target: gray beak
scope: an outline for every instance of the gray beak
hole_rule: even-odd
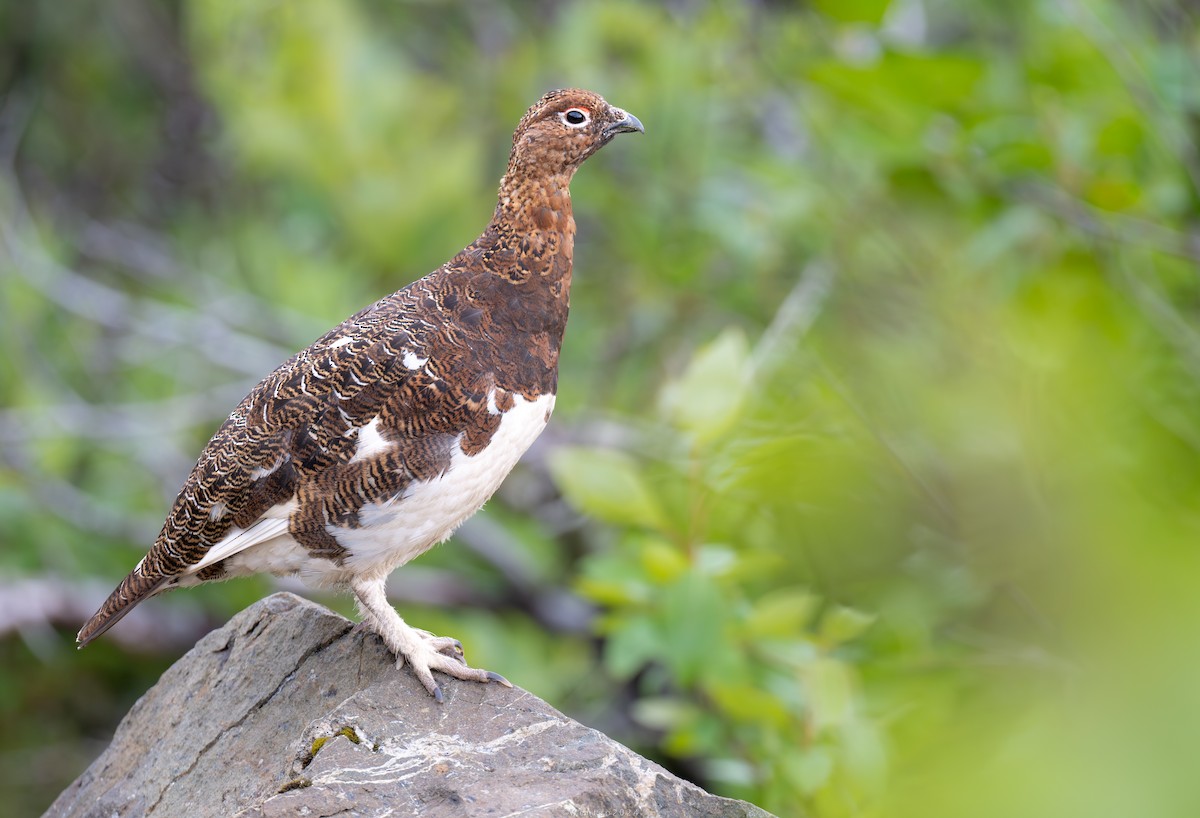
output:
[[[615,112],[621,114],[622,118],[618,121],[608,126],[605,130],[605,134],[609,136],[625,132],[635,132],[645,133],[643,125],[637,117],[617,108]]]

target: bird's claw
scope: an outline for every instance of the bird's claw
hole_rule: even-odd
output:
[[[433,637],[426,641],[435,651],[456,660],[466,664],[465,653],[462,643],[457,639],[450,637]]]
[[[430,695],[439,703],[444,703],[444,692],[433,676],[435,670],[465,681],[473,681],[484,683],[496,682],[506,687],[512,687],[511,683],[501,675],[491,671],[471,667],[467,665],[461,642],[449,637],[431,637],[421,641],[419,648],[409,655],[398,658],[398,667],[406,658],[414,673]]]

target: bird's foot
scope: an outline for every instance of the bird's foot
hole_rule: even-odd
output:
[[[465,654],[462,643],[457,639],[450,637],[438,637],[428,631],[408,626],[413,634],[429,643],[436,651],[466,663]],[[351,630],[351,634],[377,634],[388,641],[377,621],[372,615],[366,614],[362,620],[354,624]],[[393,649],[398,658],[398,667],[403,667],[404,657],[403,653]]]
[[[450,637],[438,637],[427,631],[411,628],[387,602],[383,580],[377,578],[373,580],[358,580],[351,585],[363,611],[363,625],[378,634],[396,657],[397,667],[402,668],[406,660],[425,689],[440,703],[444,694],[432,675],[435,670],[462,680],[486,683],[496,682],[508,687],[512,686],[504,677],[490,671],[473,668],[467,665],[461,641]]]
[[[406,660],[423,686],[440,704],[443,700],[443,694],[431,671],[436,670],[461,680],[485,683],[496,682],[508,687],[513,686],[502,676],[493,672],[468,666],[460,641],[449,637],[437,637],[425,632],[417,632],[420,636],[409,650],[397,652],[397,667],[403,667]]]
[[[465,652],[462,644],[459,640],[452,637],[438,637],[426,630],[414,628],[414,632],[431,648],[436,652],[457,660],[466,666]],[[398,667],[403,665],[403,654],[398,654]]]

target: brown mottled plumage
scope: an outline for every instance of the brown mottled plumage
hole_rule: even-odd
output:
[[[567,318],[574,232],[568,183],[581,163],[618,133],[643,130],[640,121],[587,90],[553,90],[528,110],[518,125],[494,216],[481,236],[436,271],[359,312],[291,358],[257,385],[218,429],[185,482],[153,547],[78,634],[81,647],[104,632],[139,602],[161,590],[261,571],[301,577],[318,586],[352,588],[368,624],[403,661],[407,658],[430,693],[442,698],[430,669],[477,681],[504,681],[495,674],[467,667],[458,642],[411,629],[386,602],[382,584],[391,570],[444,539],[484,503],[548,420],[557,386],[557,361]]]

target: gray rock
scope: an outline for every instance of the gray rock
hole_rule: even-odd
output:
[[[274,818],[281,816],[564,816],[696,816],[762,818],[769,814],[747,803],[711,796],[601,734],[570,719],[526,691],[440,678],[446,701],[439,706],[407,670],[398,671],[378,638],[352,630],[352,622],[291,594],[275,594],[240,613],[224,627],[207,635],[134,705],[117,730],[111,745],[51,806],[46,817],[130,818],[134,816]]]

